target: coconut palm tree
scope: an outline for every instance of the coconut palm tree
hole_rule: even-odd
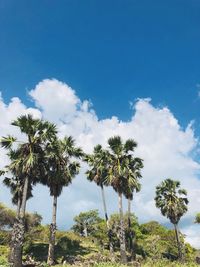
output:
[[[20,179],[22,186],[21,200],[19,214],[19,218],[17,218],[13,227],[12,235],[11,250],[13,253],[12,258],[14,267],[22,267],[22,248],[24,240],[25,224],[25,217],[26,205],[28,194],[29,187],[33,185],[38,182],[43,172],[44,150],[44,146],[47,141],[55,138],[56,133],[56,129],[55,125],[48,123],[50,122],[35,119],[30,115],[23,115],[13,122],[12,125],[18,127],[25,139],[24,141],[19,141],[15,138],[10,136],[4,137],[1,140],[1,146],[8,150],[8,155],[11,161],[7,168],[12,173],[16,173],[20,174]],[[12,148],[17,145],[17,150]],[[11,150],[14,151],[12,154]]]
[[[109,149],[110,149],[109,166],[107,178],[108,182],[111,184],[114,189],[118,194],[119,200],[120,227],[120,248],[121,260],[123,263],[127,263],[126,248],[125,236],[124,223],[123,215],[122,196],[128,187],[128,183],[131,183],[131,178],[128,182],[127,176],[128,168],[127,170],[127,165],[128,159],[133,152],[136,146],[135,140],[129,139],[124,143],[123,144],[122,140],[120,136],[115,136],[108,139]]]
[[[112,260],[114,256],[113,252],[112,235],[112,230],[110,229],[108,216],[106,203],[104,189],[105,184],[107,187],[106,178],[108,169],[109,153],[108,151],[103,149],[101,145],[96,145],[93,150],[93,154],[89,155],[89,154],[85,156],[84,160],[87,162],[90,168],[86,172],[87,178],[89,181],[93,181],[101,188],[101,192],[103,205],[104,212],[107,228],[109,242],[109,246]]]
[[[187,193],[185,189],[181,189],[180,187],[180,183],[179,181],[175,181],[171,179],[165,179],[161,184],[156,187],[156,195],[155,199],[156,205],[161,211],[162,215],[167,217],[174,226],[177,243],[178,249],[178,255],[180,260],[183,260],[182,246],[181,243],[178,228],[178,224],[181,218],[187,211],[187,203],[188,205]]]
[[[54,255],[55,247],[56,222],[57,204],[57,199],[61,194],[64,187],[69,185],[74,177],[78,174],[80,166],[79,162],[73,160],[73,158],[80,158],[83,154],[82,149],[75,147],[74,140],[70,137],[66,137],[62,140],[56,139],[49,143],[46,148],[46,174],[41,182],[49,187],[50,194],[53,198],[53,203],[52,222],[50,226],[50,234],[48,254],[47,263],[51,265],[55,264],[55,259]]]

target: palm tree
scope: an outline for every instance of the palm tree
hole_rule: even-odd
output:
[[[63,187],[67,186],[71,183],[73,178],[78,174],[80,166],[78,162],[71,160],[74,158],[79,158],[84,154],[80,148],[75,147],[74,140],[70,137],[66,137],[62,140],[56,139],[49,143],[46,148],[46,174],[44,178],[41,182],[49,187],[50,191],[50,194],[53,198],[53,203],[52,222],[50,226],[50,234],[48,254],[47,263],[51,265],[55,264],[55,244],[56,224],[57,202],[57,198],[62,194]]]
[[[24,240],[25,226],[25,213],[29,187],[33,185],[38,182],[43,173],[44,145],[47,141],[55,137],[56,133],[56,129],[55,125],[49,123],[38,119],[34,119],[31,115],[23,115],[13,122],[12,125],[18,127],[26,139],[27,140],[19,142],[16,138],[9,136],[1,138],[1,146],[8,150],[11,162],[6,168],[12,172],[10,173],[15,173],[19,174],[19,178],[22,186],[19,215],[14,224],[12,234],[11,251],[13,251],[12,259],[14,267],[22,267],[22,248]],[[16,143],[17,149],[13,149],[15,143]]]
[[[133,241],[134,233],[132,229],[131,228],[131,202],[133,199],[133,193],[136,192],[136,193],[140,191],[141,187],[139,180],[142,176],[141,174],[141,170],[143,167],[143,163],[142,159],[138,158],[139,157],[134,158],[133,155],[129,155],[127,158],[126,163],[126,174],[127,184],[127,188],[124,189],[124,194],[126,198],[128,201],[128,219],[129,239],[129,249],[131,254],[131,258],[134,260],[135,260],[135,256],[134,245]]]
[[[3,180],[3,184],[7,186],[9,188],[12,195],[12,203],[17,206],[17,214],[16,212],[17,218],[19,218],[21,205],[22,201],[22,192],[23,186],[22,181],[15,176],[11,177],[13,178],[7,177],[6,176]],[[27,195],[27,200],[32,197],[33,197],[32,192],[32,185],[29,183]]]
[[[113,252],[112,235],[112,230],[110,229],[108,216],[106,203],[104,189],[104,185],[109,185],[106,183],[106,179],[108,168],[109,153],[108,151],[103,149],[101,145],[96,145],[93,150],[93,154],[89,155],[86,155],[84,159],[88,164],[90,168],[86,172],[87,177],[89,181],[94,181],[101,189],[102,199],[104,212],[107,228],[109,243],[111,257],[112,260],[114,256]]]
[[[108,181],[112,186],[117,193],[118,193],[119,201],[120,226],[120,236],[119,234],[120,242],[120,248],[121,260],[123,263],[127,263],[126,248],[125,236],[124,223],[123,215],[122,196],[128,187],[128,183],[132,183],[132,180],[128,181],[127,176],[127,165],[128,159],[134,150],[136,146],[135,140],[129,139],[124,143],[123,144],[122,140],[120,136],[115,136],[110,138],[109,138],[108,142],[110,151],[109,164],[109,168],[107,177]]]
[[[180,183],[179,181],[175,181],[171,179],[165,179],[160,185],[156,187],[156,195],[155,199],[156,205],[161,211],[162,215],[167,217],[174,226],[177,243],[178,249],[178,255],[180,260],[183,260],[182,248],[178,229],[178,224],[180,220],[180,219],[187,211],[187,203],[188,205],[187,193],[185,189],[181,189],[180,187]]]
[[[15,165],[12,166],[10,165],[6,166],[5,167],[5,168],[0,175],[4,175],[7,173],[12,174],[12,177],[4,177],[3,181],[4,185],[8,187],[9,188],[12,195],[12,203],[17,206],[17,212],[16,214],[18,219],[19,217],[22,200],[23,184],[23,172],[22,174],[21,169],[18,168],[17,169]],[[10,150],[8,154],[8,156],[11,162],[17,159],[18,157],[18,152],[10,148]],[[32,186],[29,182],[27,197],[27,200],[33,196],[32,193]]]

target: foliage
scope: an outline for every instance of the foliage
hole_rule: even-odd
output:
[[[5,245],[9,244],[10,240],[10,231],[2,230],[0,232],[0,245]]]
[[[195,223],[198,223],[199,225],[200,221],[200,213],[197,213],[195,217]]]
[[[176,259],[177,257],[177,247],[175,238],[174,231],[171,230],[166,228],[157,222],[156,221],[152,221],[141,225],[140,227],[143,235],[141,240],[139,242],[140,245],[143,249],[144,255],[151,258],[155,260],[161,259],[164,257],[172,259]]]
[[[0,255],[6,257],[8,256],[9,250],[8,246],[2,245],[0,245]]]
[[[141,158],[134,158],[133,153],[136,147],[137,147],[137,143],[132,139],[128,139],[124,144],[120,136],[115,136],[108,139],[109,148],[110,152],[108,165],[109,165],[108,173],[107,178],[108,183],[111,184],[114,189],[117,193],[124,194],[128,198],[132,198],[132,194],[134,190],[139,191],[140,187],[139,178],[141,178],[140,170],[143,166]]]
[[[0,228],[1,230],[5,228],[7,229],[12,227],[15,221],[16,215],[16,211],[13,209],[9,208],[5,205],[1,203],[0,204]],[[42,216],[37,213],[29,213],[27,212],[25,216],[25,226],[27,230],[28,230],[33,227],[35,227],[40,225],[42,220]]]
[[[16,214],[14,210],[9,208],[2,203],[0,203],[0,229],[9,228],[13,226]]]
[[[6,257],[2,256],[0,256],[0,267],[10,267],[10,265],[7,260]]]
[[[93,181],[99,186],[108,185],[106,182],[106,177],[108,169],[109,155],[108,151],[103,149],[101,145],[98,145],[94,147],[93,154],[87,155],[85,155],[84,160],[88,163],[89,167],[89,168],[86,172],[87,178],[89,181]]]
[[[57,197],[62,193],[63,186],[68,186],[72,181],[72,177],[73,179],[77,173],[78,174],[80,166],[79,162],[72,160],[75,158],[80,158],[83,154],[82,150],[78,147],[75,147],[75,143],[72,137],[70,136],[65,138],[62,140],[56,138],[51,142],[48,143],[45,149],[45,166],[46,172],[44,176],[41,180],[41,183],[48,186],[50,190],[50,195]]]
[[[168,217],[171,223],[176,225],[179,221],[182,216],[187,212],[187,208],[188,200],[186,197],[187,193],[185,189],[180,189],[180,182],[178,181],[174,181],[170,179],[165,179],[160,185],[156,187],[156,198],[155,196],[156,207],[160,208],[162,215]]]
[[[72,230],[76,233],[78,233],[83,236],[90,236],[94,233],[96,229],[96,225],[101,222],[102,222],[102,219],[99,217],[98,210],[92,210],[85,212],[81,212],[79,215],[74,217],[75,224],[73,225]]]

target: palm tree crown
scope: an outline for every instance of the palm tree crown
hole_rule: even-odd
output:
[[[79,171],[80,166],[79,162],[73,160],[73,158],[79,158],[84,154],[80,148],[76,147],[73,139],[70,135],[70,137],[65,137],[62,141],[56,138],[46,146],[45,153],[45,171],[46,173],[44,177],[41,182],[49,187],[50,191],[50,195],[58,197],[61,193],[64,186],[68,186],[72,181],[72,180]]]
[[[173,224],[178,224],[178,223],[180,219],[187,211],[187,203],[188,205],[187,193],[185,189],[181,189],[180,187],[180,183],[179,181],[175,181],[171,179],[165,179],[160,185],[156,187],[156,198],[155,196],[156,207],[160,208],[162,215],[166,216]]]
[[[109,152],[108,151],[103,149],[101,145],[97,145],[94,147],[93,154],[87,155],[85,155],[84,159],[88,164],[90,168],[91,169],[87,170],[86,174],[89,181],[94,181],[98,186],[107,185],[106,180],[106,176],[108,168],[109,154]]]
[[[128,187],[132,188],[134,184],[135,186],[136,184],[136,173],[134,173],[134,171],[133,167],[138,169],[139,170],[137,166],[137,161],[133,159],[133,154],[135,147],[136,149],[137,144],[134,140],[130,139],[128,139],[124,144],[120,136],[117,136],[109,138],[108,142],[110,150],[109,167],[108,175],[107,178],[109,183],[113,186],[114,190],[125,195]],[[139,189],[139,183],[136,187]],[[139,163],[142,164],[142,161]]]

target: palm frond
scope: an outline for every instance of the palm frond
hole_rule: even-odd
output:
[[[11,136],[11,135],[6,136],[8,137],[2,137],[0,140],[0,144],[3,148],[10,149],[15,141],[16,141],[16,138]]]

